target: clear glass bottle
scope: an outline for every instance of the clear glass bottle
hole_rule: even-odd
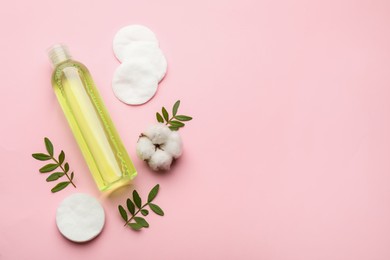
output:
[[[87,68],[79,62],[72,60],[66,46],[58,44],[53,46],[47,51],[54,68],[52,76],[52,83],[55,93],[88,166],[97,185],[101,191],[106,190],[113,189],[126,184],[137,175],[135,168],[120,138],[110,117]]]

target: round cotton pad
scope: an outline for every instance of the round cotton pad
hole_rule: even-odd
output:
[[[129,61],[121,64],[117,69],[114,74],[112,85],[113,90],[116,97],[123,102],[127,104],[133,105],[137,105],[145,103],[153,97],[157,90],[158,80],[154,72],[149,63],[140,61],[133,62]]]
[[[148,42],[135,42],[130,44],[123,49],[123,53],[124,57],[123,62],[129,61],[136,62],[143,62],[150,65],[151,70],[155,73],[159,81],[161,81],[165,75],[167,70],[167,62],[165,57],[163,53],[159,47]]]
[[[123,61],[125,57],[124,52],[125,47],[135,42],[148,42],[158,47],[158,41],[154,33],[148,28],[144,26],[140,25],[131,25],[124,27],[119,30],[114,37],[113,44],[113,50],[115,54],[119,61]]]
[[[56,218],[56,223],[59,230],[62,235],[73,242],[86,242],[91,240],[100,234],[103,228],[105,220],[105,213],[100,203],[95,198],[85,194],[77,193],[64,199],[57,209]]]

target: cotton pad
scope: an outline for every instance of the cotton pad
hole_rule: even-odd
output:
[[[103,228],[105,220],[105,213],[100,203],[95,198],[85,194],[80,193],[76,193],[64,199],[57,209],[56,218],[56,223],[59,230],[62,235],[73,242],[86,242],[91,240],[100,234]]]
[[[133,105],[137,105],[145,103],[153,97],[157,90],[158,83],[158,79],[149,63],[142,61],[137,61],[135,62],[129,61],[121,64],[117,69],[114,74],[112,85],[113,90],[116,97],[123,102],[127,104]]]
[[[124,51],[126,47],[133,43],[138,42],[147,42],[154,45],[158,48],[158,41],[154,33],[148,28],[144,26],[140,25],[131,25],[124,27],[119,30],[114,37],[113,44],[113,50],[118,60],[122,62],[125,58],[125,54]]]
[[[158,78],[158,81],[161,81],[165,75],[167,70],[167,62],[165,57],[163,53],[159,47],[149,42],[135,42],[130,44],[123,49],[123,56],[124,54],[123,62],[130,61],[136,63],[143,63],[148,64]]]

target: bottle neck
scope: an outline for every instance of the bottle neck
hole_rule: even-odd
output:
[[[71,59],[71,56],[68,50],[67,46],[60,44],[56,44],[52,46],[47,50],[47,52],[49,57],[54,67],[55,67],[59,64],[67,60]]]

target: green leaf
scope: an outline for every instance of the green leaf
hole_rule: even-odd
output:
[[[133,216],[135,212],[135,206],[133,202],[128,198],[127,201],[127,207],[129,211]]]
[[[172,126],[179,127],[179,128],[185,126],[185,124],[179,121],[175,121],[174,120],[170,121],[170,123]]]
[[[137,191],[135,189],[133,192],[133,198],[135,205],[139,208],[141,208],[142,202],[142,201]]]
[[[38,160],[42,161],[46,161],[51,159],[51,156],[46,154],[40,153],[36,153],[32,154],[32,157]]]
[[[164,216],[164,212],[163,211],[158,205],[151,203],[149,203],[149,206],[152,211],[158,215],[163,216]]]
[[[166,109],[164,108],[166,107],[162,107],[162,113],[165,120],[167,123],[169,120],[169,115]]]
[[[179,115],[175,116],[176,119],[180,121],[188,121],[192,120],[192,117],[183,115]]]
[[[178,109],[180,105],[180,100],[178,100],[174,105],[172,110],[173,116],[176,116]]]
[[[160,113],[157,112],[156,114],[156,118],[158,122],[163,123],[164,123],[164,120]]]
[[[61,177],[65,175],[65,173],[63,172],[54,172],[56,173],[60,176],[58,177]]]
[[[148,202],[154,201],[152,200],[156,197],[159,190],[159,184],[158,184],[156,185],[155,185],[149,193],[148,198]]]
[[[149,211],[145,209],[143,209],[142,208],[141,213],[143,216],[147,216],[149,213]]]
[[[54,181],[57,180],[65,174],[62,172],[54,172],[56,173],[52,173],[46,180],[48,182]]]
[[[135,220],[137,224],[141,225],[143,227],[148,228],[149,226],[149,224],[144,218],[140,217],[134,217],[134,221]]]
[[[137,230],[137,231],[143,228],[142,226],[137,223],[130,223],[128,224],[133,230]]]
[[[66,174],[69,170],[69,164],[67,163],[66,162],[64,166],[65,172]]]
[[[46,136],[44,139],[44,140],[47,152],[49,153],[49,155],[53,156],[54,152],[53,144],[51,142]]]
[[[169,126],[170,130],[175,131],[179,130],[179,127],[171,126]]]
[[[74,172],[72,172],[70,178],[72,181],[74,177]]]
[[[119,211],[121,216],[125,222],[126,220],[127,222],[128,218],[127,213],[123,207],[124,206],[119,205],[118,208]]]
[[[59,162],[59,164],[62,164],[64,161],[65,157],[65,153],[61,150],[61,152],[58,158]]]
[[[45,173],[50,172],[56,169],[59,165],[57,164],[48,164],[46,165],[39,169],[39,170],[41,173]]]
[[[68,182],[62,182],[58,183],[55,187],[51,189],[51,192],[54,193],[59,191],[67,187],[70,183],[71,182],[66,181]]]

